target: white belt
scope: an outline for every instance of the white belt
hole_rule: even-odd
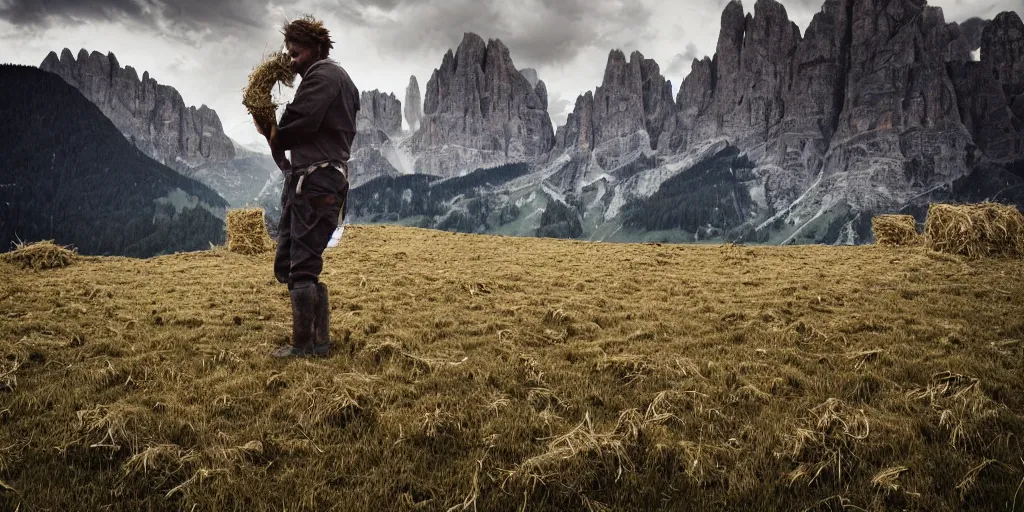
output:
[[[348,167],[347,163],[337,163],[328,161],[313,164],[291,172],[299,174],[299,179],[296,188],[296,195],[301,195],[304,178],[318,169],[330,167],[342,173],[344,177],[348,180]]]

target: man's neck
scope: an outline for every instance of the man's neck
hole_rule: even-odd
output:
[[[305,77],[309,72],[311,70],[319,64],[329,60],[328,58],[324,58],[316,61],[315,61],[309,65],[304,72],[300,74],[300,77],[305,78]]]

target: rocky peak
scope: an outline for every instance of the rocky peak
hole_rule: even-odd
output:
[[[630,138],[642,133],[647,138],[648,146],[656,148],[665,122],[675,114],[675,106],[671,94],[671,84],[661,75],[659,65],[653,60],[647,59],[638,51],[633,51],[628,60],[622,50],[614,49],[609,54],[602,82],[593,92],[582,95],[577,99],[576,105],[558,139],[558,147],[562,149],[574,148],[586,151],[617,139]]]
[[[771,202],[781,205],[796,198],[801,188],[808,185],[821,167],[842,111],[845,91],[852,23],[850,19],[852,0],[828,0],[814,17],[792,53],[789,79],[778,84],[785,110],[779,123],[770,129],[765,160],[788,172],[770,180],[768,189],[772,195]]]
[[[757,0],[753,15],[745,15],[741,2],[735,0],[726,5],[721,18],[721,28],[714,60],[694,61],[693,69],[680,88],[678,99],[681,116],[673,140],[673,147],[687,146],[718,137],[727,137],[742,147],[763,144],[780,124],[785,112],[784,94],[789,88],[793,73],[792,62],[801,39],[799,28],[789,20],[785,7],[775,0]]]
[[[535,88],[540,80],[537,70],[532,68],[525,68],[518,71],[527,79],[531,86]]]
[[[950,72],[958,101],[961,120],[971,135],[974,143],[992,161],[1012,162],[1024,156],[1024,76],[1024,24],[1015,12],[1003,12],[984,27],[981,37],[981,61],[950,65]]]
[[[990,22],[990,20],[984,20],[980,18],[974,17],[963,22],[958,25],[971,51],[977,50],[981,47],[982,35],[985,28]]]
[[[543,80],[538,80],[534,87],[534,91],[540,100],[544,110],[548,110],[548,93],[546,85]]]
[[[56,52],[51,51],[44,60],[40,67],[43,68],[55,68],[60,65],[60,59]],[[70,53],[66,48],[64,51]]]
[[[404,112],[406,121],[409,127],[410,131],[414,132],[418,130],[423,117],[423,103],[419,85],[416,76],[411,76],[406,92]]]
[[[744,35],[747,21],[742,3],[738,0],[731,0],[727,5],[721,17],[721,26],[717,43],[715,56],[717,61],[716,74],[721,77],[734,77],[739,73],[743,48]]]
[[[1024,23],[1016,12],[1009,11],[1001,13],[985,28],[982,36],[981,53],[982,62],[990,69],[995,79],[1001,83],[1010,98],[1024,93]]]
[[[823,167],[829,183],[843,183],[848,203],[869,210],[883,210],[901,204],[939,182],[957,179],[968,172],[964,158],[972,139],[961,121],[955,90],[947,70],[948,58],[959,63],[970,59],[965,46],[959,51],[949,51],[962,36],[955,27],[946,24],[941,10],[914,0],[896,0],[889,2],[850,2],[850,32],[849,61],[846,67],[843,108]]]
[[[710,103],[716,87],[717,55],[715,59],[705,57],[701,60],[695,59],[692,63],[690,72],[681,84],[676,97],[676,104],[680,112],[680,118],[688,126],[692,125],[699,114],[703,112]]]
[[[802,35],[781,4],[774,0],[758,0],[749,16],[737,0],[724,7],[715,57],[694,61],[690,75],[682,83],[677,98],[678,117],[669,138],[671,149],[684,149],[724,138],[764,168],[765,200],[771,208],[789,208],[819,177],[817,187],[857,208],[883,209],[902,203],[938,181],[956,179],[968,172],[964,159],[972,138],[961,122],[956,89],[946,68],[970,61],[971,42],[955,24],[946,24],[941,10],[918,0],[827,0]],[[1013,75],[1022,59],[1013,51],[1013,17],[1006,15],[985,29],[991,41],[989,52],[1006,56],[993,59],[1001,75]],[[993,140],[993,146],[1009,147],[1006,140]],[[989,91],[982,85],[970,90]]]
[[[454,53],[449,50],[445,55],[439,68],[434,70],[425,92],[424,119],[419,129],[410,139],[412,153],[417,155],[417,171],[445,176],[479,164],[503,163],[506,159],[531,160],[546,154],[553,145],[554,133],[543,102],[530,82],[513,64],[509,50],[499,39],[486,42],[476,34],[466,33],[462,42]]]
[[[357,117],[357,132],[353,142],[349,163],[350,167],[350,186],[356,187],[381,176],[392,176],[400,173],[395,165],[399,161],[395,158],[392,138],[402,133],[402,104],[393,93],[386,94],[378,90],[361,92],[360,103],[361,107]]]
[[[402,125],[402,104],[393,93],[386,94],[378,90],[361,92],[360,109],[357,118],[357,132],[379,130],[390,136],[400,134]]]
[[[196,168],[207,165],[226,163],[235,157],[234,146],[223,130],[221,122],[216,112],[206,107],[186,107],[179,93],[171,87],[160,85],[145,72],[140,80],[136,71],[130,66],[123,68],[112,53],[106,55],[81,49],[76,59],[66,47],[58,58],[51,51],[39,68],[58,75],[80,91],[106,115],[125,136],[150,157],[186,175],[191,175]]]

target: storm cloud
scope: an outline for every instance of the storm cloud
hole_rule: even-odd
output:
[[[582,49],[596,47],[609,47],[624,40],[640,41],[650,36],[647,24],[654,11],[648,6],[627,0],[526,0],[513,2],[501,0],[344,0],[340,4],[342,12],[350,13],[350,19],[373,29],[378,46],[397,52],[441,52],[457,46],[466,32],[473,32],[487,39],[499,39],[512,49],[514,59],[535,66],[568,62],[577,56]],[[324,7],[333,2],[323,2]]]
[[[156,33],[183,38],[215,39],[222,35],[261,26],[267,23],[267,3],[260,0],[0,0],[0,18],[20,28],[34,30],[96,22],[113,22],[140,29],[149,29]]]
[[[701,56],[695,44],[691,42],[687,44],[684,52],[675,54],[665,69],[665,74],[669,75],[673,75],[687,74],[694,59],[699,59]]]

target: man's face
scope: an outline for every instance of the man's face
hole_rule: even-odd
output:
[[[315,49],[299,44],[289,42],[286,46],[288,52],[292,59],[292,68],[299,76],[303,77],[308,69],[316,60],[317,55]]]

